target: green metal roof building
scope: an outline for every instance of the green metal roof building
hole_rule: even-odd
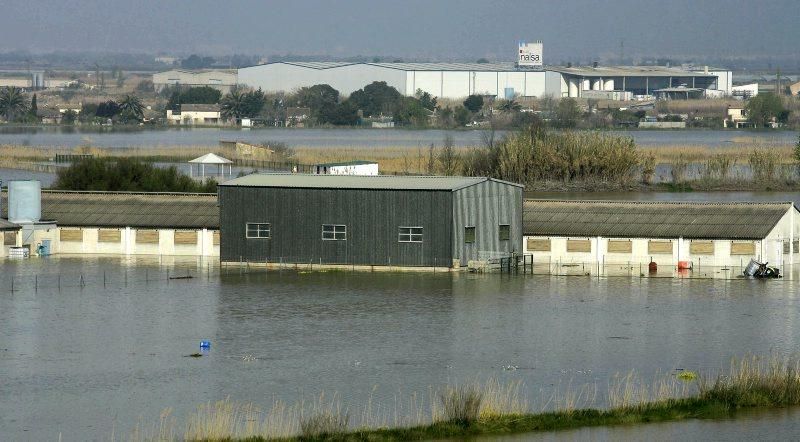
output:
[[[482,260],[522,252],[522,186],[489,178],[453,177],[314,175],[294,174],[254,174],[222,183],[219,187],[221,258],[223,262],[265,262],[444,267],[467,264],[473,260]]]

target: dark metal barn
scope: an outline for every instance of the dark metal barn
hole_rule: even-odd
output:
[[[447,267],[522,252],[522,186],[489,178],[455,177],[351,176],[287,174],[254,174],[222,183],[219,187],[221,258],[223,262],[265,262]]]

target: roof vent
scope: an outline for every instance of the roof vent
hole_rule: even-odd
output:
[[[594,61],[596,62],[593,62],[592,67],[596,69],[598,66],[598,62]]]

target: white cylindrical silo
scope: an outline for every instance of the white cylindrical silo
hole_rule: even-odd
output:
[[[41,218],[41,183],[37,180],[14,180],[8,182],[8,221],[15,223],[25,223],[38,222]]]
[[[615,83],[613,79],[605,79],[604,81],[603,90],[608,91],[613,91],[614,89]]]
[[[592,90],[601,90],[601,80],[599,79],[593,79],[592,82]]]
[[[582,90],[589,90],[591,89],[590,80],[588,79],[584,79],[583,81]]]

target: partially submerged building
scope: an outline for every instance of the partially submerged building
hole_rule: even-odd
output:
[[[41,201],[34,200],[37,195],[24,195],[31,200],[19,202],[30,208],[30,220],[15,228],[21,231],[16,235],[16,246],[28,247],[33,255],[43,247],[47,254],[161,255],[170,256],[219,256],[219,215],[216,194],[159,193],[57,191],[41,191]],[[10,246],[12,236],[3,238]]]
[[[295,263],[333,265],[428,267],[457,267],[522,251],[522,186],[489,178],[452,177],[315,175],[293,174],[253,174],[219,184],[221,255],[222,262]]]
[[[676,266],[679,261],[687,261],[697,265],[725,267],[746,264],[752,258],[778,266],[796,262],[800,229],[800,218],[793,203],[759,202],[733,203],[691,202],[577,201],[526,200],[524,204],[524,248],[537,262],[631,264],[655,262],[660,265]]]

